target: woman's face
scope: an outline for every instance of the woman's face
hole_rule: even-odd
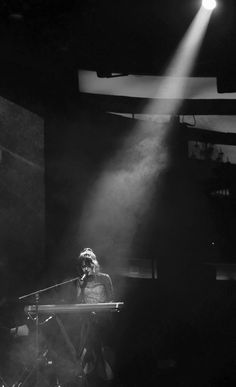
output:
[[[95,266],[91,258],[87,257],[85,257],[85,258],[82,262],[81,266],[83,273],[89,275],[87,276],[92,275],[95,273]]]

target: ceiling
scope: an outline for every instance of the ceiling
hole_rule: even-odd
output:
[[[188,27],[199,9],[200,0],[120,0],[116,2],[108,0],[6,0],[1,2],[0,9],[1,20],[0,33],[0,39],[3,59],[1,65],[8,69],[9,80],[11,76],[11,65],[30,69],[36,74],[49,68],[53,69],[60,66],[66,66],[94,70],[101,76],[106,76],[113,72],[139,74],[154,74],[161,75]],[[193,76],[218,76],[222,87],[230,88],[236,91],[236,62],[234,55],[236,44],[236,34],[235,30],[236,20],[236,0],[218,0],[219,4],[212,16],[194,71]]]

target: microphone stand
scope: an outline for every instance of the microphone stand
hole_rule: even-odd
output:
[[[4,380],[0,374],[1,387],[8,387],[8,385]]]
[[[35,350],[36,362],[38,361],[39,355],[39,313],[38,309],[39,305],[40,294],[55,288],[75,281],[82,278],[76,277],[69,280],[64,281],[48,287],[29,293],[19,297],[18,300],[22,300],[32,296],[36,297],[35,298],[35,315],[36,313],[35,322],[35,328],[36,326],[35,333]],[[40,368],[36,367],[36,386],[38,385],[39,375],[39,369]]]

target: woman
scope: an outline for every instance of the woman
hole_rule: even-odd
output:
[[[80,277],[77,284],[76,298],[76,302],[80,303],[84,303],[88,304],[109,302],[112,301],[113,295],[113,288],[110,276],[107,274],[100,272],[100,268],[95,254],[91,248],[84,248],[81,252],[77,259],[77,270]]]
[[[80,372],[80,376],[90,386],[99,386],[105,384],[113,379],[112,364],[114,359],[111,349],[107,344],[109,332],[111,325],[111,316],[110,312],[100,312],[97,314],[94,312],[83,313],[72,316],[68,316],[66,323],[67,328],[75,348]],[[80,304],[78,303],[94,304],[111,302],[113,298],[113,288],[111,279],[109,275],[101,272],[97,258],[95,254],[91,248],[84,248],[76,259],[76,268],[78,273],[79,279],[70,286],[70,290],[64,299],[65,302]]]

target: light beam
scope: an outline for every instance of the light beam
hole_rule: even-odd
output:
[[[157,186],[160,174],[169,164],[169,153],[164,142],[170,128],[160,125],[149,125],[135,121],[136,126],[124,142],[123,146],[104,168],[103,172],[95,184],[90,196],[86,201],[80,223],[79,239],[83,245],[92,245],[100,254],[111,257],[113,263],[117,260],[125,260],[130,257],[132,243],[138,223],[145,222],[145,216],[149,208],[151,199]],[[164,75],[165,80],[160,84],[158,92],[167,100],[172,94],[179,95],[179,100],[184,96],[187,78],[191,73],[212,13],[201,7],[177,49],[175,54]],[[162,113],[164,107],[154,101],[145,109],[144,114],[149,114],[150,110],[155,111],[157,115]],[[177,115],[180,104],[173,103],[170,114]]]

